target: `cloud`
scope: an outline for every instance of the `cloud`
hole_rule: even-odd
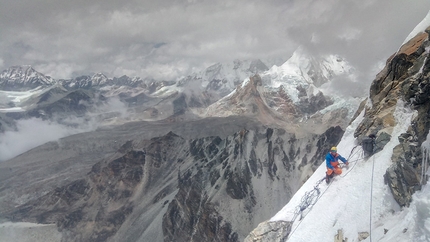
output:
[[[51,120],[44,120],[36,118],[32,118],[24,120],[18,120],[16,123],[16,130],[9,130],[4,132],[0,137],[0,161],[8,160],[31,149],[41,145],[47,142],[59,140],[61,138],[80,133],[93,131],[104,124],[104,122],[114,122],[116,118],[126,119],[129,114],[126,105],[119,100],[119,98],[111,98],[102,105],[94,108],[93,110],[84,117],[76,117],[70,116],[66,118],[62,117],[55,117]]]
[[[317,54],[328,52],[342,55],[364,73],[381,59],[385,59],[394,52],[417,23],[423,18],[430,7],[430,3],[425,0],[417,0],[412,4],[401,0],[381,1],[326,0],[322,1],[307,0],[273,1],[242,0],[234,1],[207,1],[203,0],[117,1],[112,0],[72,1],[25,0],[12,2],[4,0],[0,0],[0,4],[5,7],[0,9],[0,27],[2,31],[0,38],[0,52],[5,66],[28,64],[47,70],[54,78],[62,78],[97,72],[118,76],[125,74],[143,77],[151,76],[163,79],[170,79],[187,74],[194,69],[204,68],[216,62],[227,62],[237,59],[250,59],[259,58],[272,62],[281,60],[286,61],[299,44],[305,46]]]
[[[14,157],[22,153],[46,142],[56,140],[63,137],[76,133],[73,129],[56,123],[44,121],[40,119],[33,118],[28,120],[22,120],[17,122],[17,131],[6,131],[0,138],[0,161],[9,159]],[[37,126],[37,129],[33,128]]]

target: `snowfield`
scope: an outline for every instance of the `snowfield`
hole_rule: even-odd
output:
[[[395,114],[397,124],[394,128],[391,141],[385,146],[383,150],[364,160],[362,152],[356,152],[360,147],[353,149],[356,145],[353,135],[355,129],[362,119],[363,113],[348,127],[338,147],[338,152],[350,161],[349,169],[345,169],[341,175],[334,178],[328,186],[323,180],[317,187],[320,191],[320,195],[314,206],[310,206],[296,217],[297,209],[305,193],[314,190],[316,185],[325,175],[326,168],[324,161],[313,175],[300,189],[283,209],[269,220],[274,221],[291,221],[295,218],[291,233],[287,241],[291,242],[332,241],[339,230],[343,230],[344,237],[350,242],[358,241],[359,233],[366,232],[370,235],[365,241],[398,242],[412,241],[417,242],[430,242],[430,185],[425,185],[422,190],[414,193],[412,203],[409,208],[401,208],[395,201],[388,187],[384,182],[384,175],[387,169],[391,164],[391,157],[394,147],[399,144],[398,136],[406,131],[414,114],[410,109],[403,106],[403,102],[398,102]],[[428,150],[430,147],[422,147]]]

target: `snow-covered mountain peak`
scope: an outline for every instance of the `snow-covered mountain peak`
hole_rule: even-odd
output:
[[[273,88],[277,88],[281,85],[283,85],[291,99],[295,102],[300,101],[300,94],[297,89],[305,89],[308,95],[314,95],[320,91],[325,92],[319,89],[322,85],[329,82],[335,77],[344,75],[349,77],[353,76],[355,70],[345,59],[340,56],[335,54],[331,54],[323,56],[314,56],[309,53],[303,47],[299,47],[287,61],[280,66],[274,66],[269,70],[262,74],[262,78],[266,86],[270,86]]]
[[[244,115],[243,114],[258,116],[260,120],[268,121],[264,118],[269,114],[275,118],[270,120],[278,120],[278,116],[284,117],[290,122],[294,119],[299,118],[295,121],[301,122],[302,118],[312,116],[316,114],[315,118],[334,110],[347,109],[346,117],[352,117],[355,110],[361,100],[337,96],[332,93],[324,95],[327,90],[322,88],[321,85],[329,82],[334,78],[343,75],[353,75],[354,70],[345,59],[338,55],[334,54],[323,56],[312,56],[304,48],[299,47],[294,53],[290,59],[280,66],[274,66],[268,70],[245,78],[240,85],[235,85],[232,92],[209,107],[206,115],[212,116]],[[255,67],[255,70],[262,70],[259,60],[246,63],[239,61],[234,61],[233,70],[240,70],[244,73]],[[219,75],[227,65],[214,65],[207,69],[207,73]],[[214,87],[211,89],[216,90],[226,84],[221,81],[215,82],[215,77],[208,87]],[[249,83],[251,78],[258,76],[259,84],[259,88],[246,88],[252,86]]]
[[[43,74],[36,71],[35,69],[28,65],[24,65],[22,66],[13,66],[5,70],[0,73],[0,86],[5,90],[23,89],[24,88],[31,89],[35,88],[39,86],[52,85],[55,81],[51,77],[43,75]]]
[[[107,83],[108,79],[103,73],[98,73],[94,74],[91,78],[91,79],[93,83],[93,85],[102,85]]]

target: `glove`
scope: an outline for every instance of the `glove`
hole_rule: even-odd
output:
[[[349,164],[348,160],[347,162],[346,160],[345,165],[348,166]]]

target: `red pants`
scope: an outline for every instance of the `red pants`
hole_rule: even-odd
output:
[[[335,161],[337,162],[331,162],[331,164],[333,167],[333,169],[331,169],[327,167],[327,173],[329,176],[333,174],[333,172],[338,175],[340,175],[342,172],[342,170],[339,166],[338,168],[339,162]]]

